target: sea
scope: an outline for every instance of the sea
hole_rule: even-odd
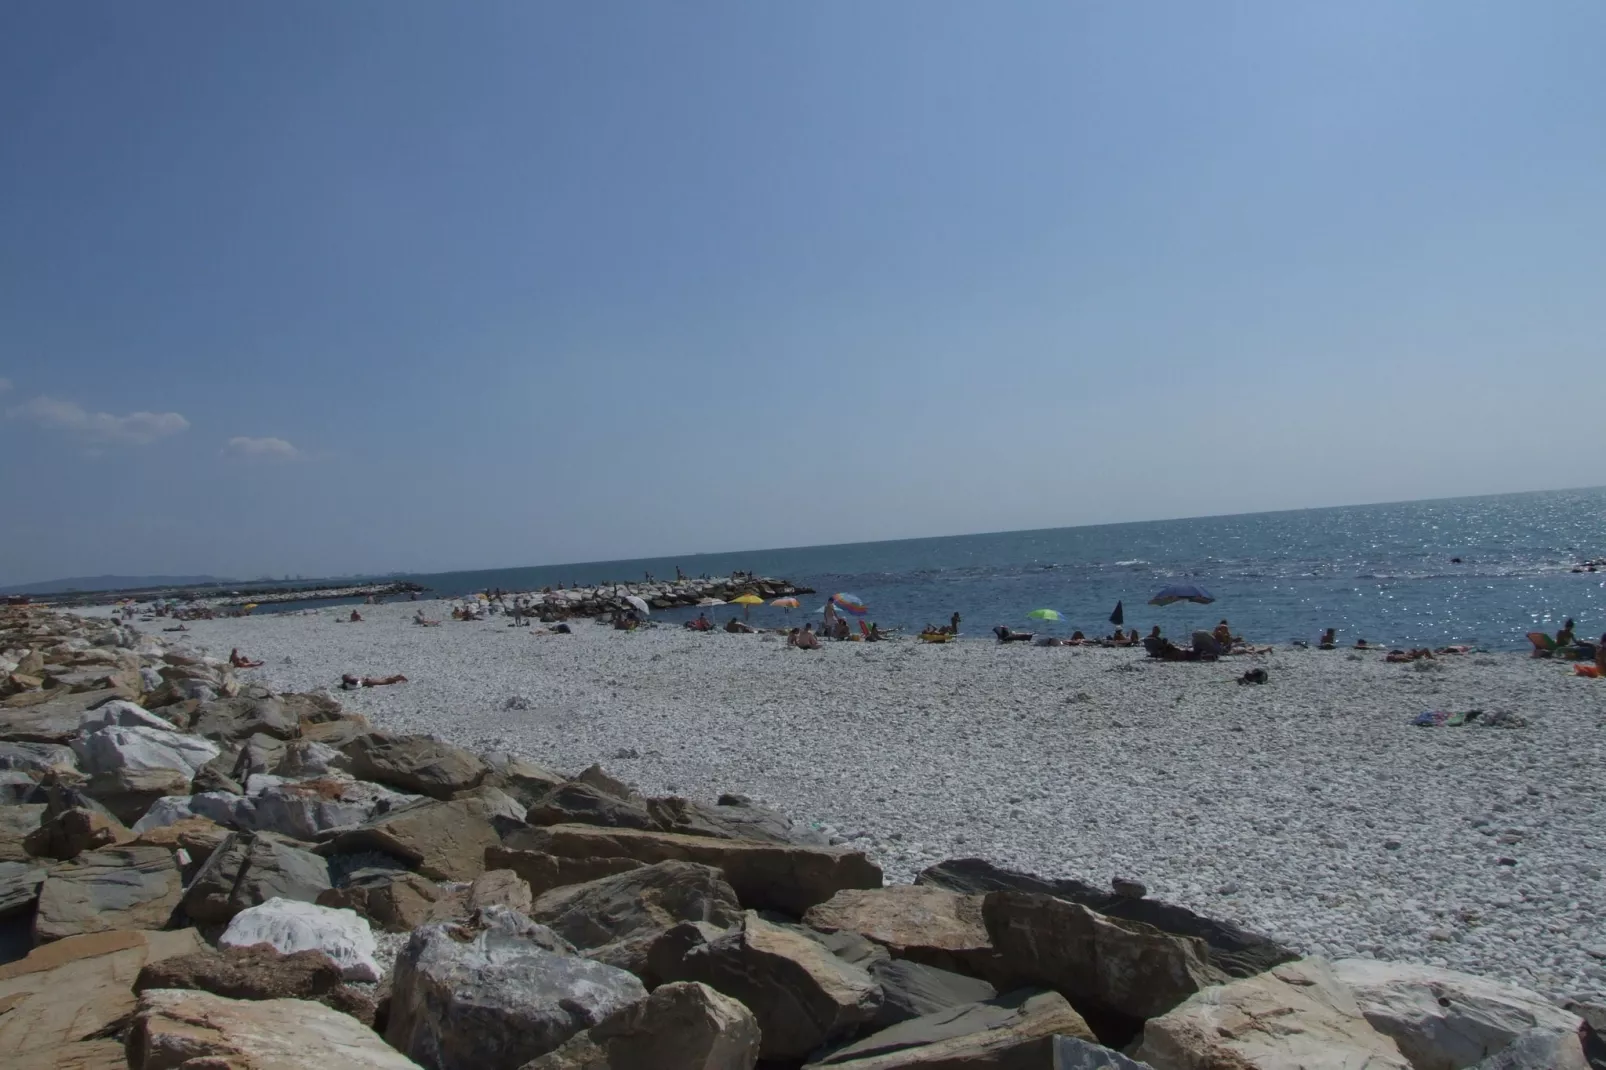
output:
[[[909,632],[961,615],[961,636],[990,639],[994,625],[1061,635],[1105,635],[1118,602],[1127,626],[1181,636],[1226,618],[1235,634],[1261,642],[1313,641],[1330,626],[1346,646],[1359,639],[1390,645],[1470,644],[1488,649],[1526,649],[1531,630],[1556,631],[1565,618],[1575,618],[1581,638],[1606,634],[1606,566],[1583,572],[1585,562],[1606,557],[1606,488],[1558,491],[783,549],[407,576],[443,597],[495,588],[511,591],[655,578],[752,572],[816,589],[795,612],[766,606],[751,611],[754,624],[778,625],[816,618],[830,592],[850,593],[868,605],[867,620]],[[1211,604],[1149,605],[1154,594],[1172,584],[1194,584],[1215,597]],[[1034,609],[1055,609],[1062,619],[1048,623],[1028,617]],[[672,609],[655,615],[674,622],[696,612]]]

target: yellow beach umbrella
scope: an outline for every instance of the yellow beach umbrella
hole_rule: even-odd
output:
[[[763,599],[756,595],[749,592],[730,600],[732,604],[741,604],[744,608],[744,619],[749,615],[751,605],[763,605]]]

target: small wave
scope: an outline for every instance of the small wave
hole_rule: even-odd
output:
[[[1128,560],[1121,560],[1114,562],[1118,566],[1131,566],[1148,564],[1147,560],[1137,559],[1132,559]]]

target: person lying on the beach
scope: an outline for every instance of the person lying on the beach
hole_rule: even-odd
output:
[[[231,649],[230,660],[231,665],[236,668],[253,668],[262,666],[265,662],[261,660],[252,660],[240,654],[237,648]]]
[[[181,623],[175,627],[169,627],[162,629],[165,632],[185,632],[189,631],[186,625]]]
[[[347,690],[355,690],[360,688],[382,686],[408,681],[404,675],[398,674],[382,678],[376,677],[358,676],[350,674],[343,674],[341,688]]]
[[[420,608],[414,613],[413,621],[416,625],[425,626],[438,626],[441,622],[438,620],[433,620],[426,617],[422,608]]]
[[[1016,632],[1006,626],[998,625],[992,630],[1000,643],[1017,642],[1030,642],[1033,638],[1033,633],[1027,632]]]
[[[1330,627],[1325,630],[1318,643],[1318,648],[1324,650],[1331,650],[1336,648],[1336,628]]]
[[[1409,662],[1424,659],[1433,659],[1434,655],[1432,650],[1427,648],[1418,648],[1407,651],[1392,651],[1386,654],[1385,661],[1395,663]]]
[[[749,634],[754,632],[754,629],[746,623],[735,618],[731,618],[723,628],[727,633],[740,634]]]

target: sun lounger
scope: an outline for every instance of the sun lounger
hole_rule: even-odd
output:
[[[1536,658],[1549,657],[1553,656],[1556,648],[1555,639],[1543,632],[1531,632],[1526,634],[1534,648],[1532,656]]]

